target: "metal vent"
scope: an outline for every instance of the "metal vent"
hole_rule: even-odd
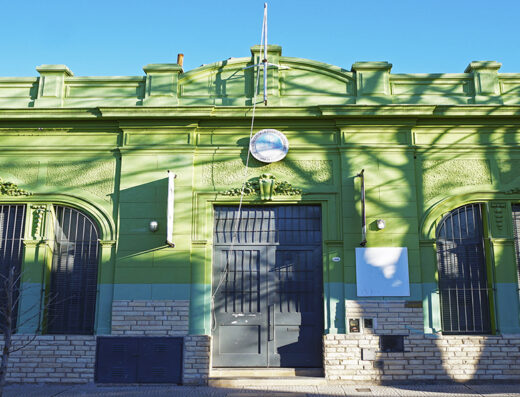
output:
[[[114,378],[124,378],[126,375],[126,369],[124,368],[119,368],[115,367],[111,369],[111,376]]]
[[[485,334],[491,332],[490,309],[490,290],[488,286],[482,225],[481,204],[470,204],[451,211],[441,222],[437,232],[437,247],[440,299],[442,315],[443,333],[460,334],[476,333]]]
[[[117,353],[125,352],[127,349],[127,348],[126,344],[116,344],[112,345],[112,352]]]
[[[152,367],[151,372],[152,376],[155,378],[165,378],[167,373],[166,368],[162,367]]]

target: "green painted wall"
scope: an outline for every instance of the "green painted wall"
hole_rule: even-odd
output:
[[[27,202],[29,210],[25,244],[24,281],[29,286],[48,282],[47,265],[52,223],[49,204],[57,203],[83,209],[99,224],[102,243],[96,325],[97,333],[110,333],[110,314],[112,299],[190,299],[190,333],[211,333],[211,284],[213,204],[238,204],[240,198],[226,193],[242,186],[251,124],[254,69],[242,69],[255,61],[260,48],[252,47],[250,57],[231,59],[185,72],[176,64],[146,65],[144,77],[76,77],[64,65],[41,65],[39,78],[0,78],[0,178],[34,194],[15,196],[2,193],[0,203]],[[304,59],[282,57],[280,46],[269,47],[270,60],[289,68],[269,72],[269,106],[256,108],[254,129],[275,128],[287,135],[291,146],[286,160],[266,165],[251,159],[246,177],[250,181],[267,172],[301,190],[303,194],[274,196],[272,203],[314,203],[322,205],[325,325],[328,333],[345,333],[345,299],[356,299],[355,249],[361,241],[360,170],[365,169],[368,247],[403,246],[408,247],[411,295],[402,299],[423,302],[426,332],[441,330],[437,286],[435,227],[445,213],[468,202],[485,202],[490,274],[496,288],[493,310],[499,332],[520,332],[516,266],[510,204],[520,202],[520,134],[520,74],[499,74],[497,62],[474,62],[461,74],[391,74],[391,65],[385,62],[358,62],[349,70]],[[174,238],[175,249],[165,245],[167,169],[176,173]],[[38,234],[33,231],[38,205],[46,205]],[[29,307],[41,297],[36,292],[23,295],[22,306]],[[245,196],[244,203],[263,203],[258,195]],[[386,229],[377,231],[375,221],[381,218],[386,220]],[[151,233],[148,222],[158,220],[159,230]],[[37,329],[33,321],[24,331]]]

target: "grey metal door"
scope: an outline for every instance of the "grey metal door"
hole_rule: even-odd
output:
[[[244,206],[239,217],[237,207],[220,207],[215,207],[215,224],[213,286],[213,367],[320,367],[322,363],[323,306],[322,299],[321,213],[319,206]]]

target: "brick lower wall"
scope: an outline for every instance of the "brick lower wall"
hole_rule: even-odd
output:
[[[9,360],[7,381],[19,383],[86,383],[94,381],[96,350],[96,336],[62,335],[29,335],[15,334],[13,338],[13,348],[28,344],[23,349],[12,353]],[[193,385],[207,385],[210,367],[210,335],[188,335],[189,328],[189,300],[171,301],[134,300],[132,301],[114,301],[112,312],[113,316],[112,336],[165,336],[184,337],[183,362],[183,383]],[[0,334],[0,347],[2,342]]]
[[[423,333],[423,315],[421,306],[400,301],[347,301],[346,312],[348,318],[370,318],[375,320],[373,329],[364,329],[362,320],[359,333],[326,335],[324,339],[324,366],[326,378],[330,380],[341,380],[357,382],[413,381],[418,380],[427,381],[518,380],[520,376],[520,335],[432,335]],[[404,335],[404,353],[385,353],[380,350],[380,335]]]
[[[27,344],[24,348],[11,354],[8,365],[7,381],[21,383],[85,383],[94,381],[94,371],[96,347],[96,336],[54,335],[39,335],[35,337],[31,335],[15,334],[12,345],[14,349]],[[1,342],[3,348],[3,338]]]
[[[114,300],[112,307],[112,336],[171,336],[184,337],[183,364],[183,384],[199,385],[207,384],[210,367],[210,337],[206,335],[189,335],[189,300]]]
[[[184,355],[183,359],[184,363],[183,372],[183,384],[192,385],[203,385],[207,384],[211,366],[210,357],[211,338],[207,335],[191,335],[184,338]]]
[[[184,336],[188,334],[189,328],[189,300],[114,300],[112,306],[112,335],[125,336]]]

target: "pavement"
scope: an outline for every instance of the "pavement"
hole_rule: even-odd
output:
[[[514,384],[500,384],[414,384],[382,386],[378,385],[349,385],[333,384],[314,386],[277,386],[229,388],[176,386],[168,385],[144,385],[112,386],[95,384],[77,385],[55,385],[51,384],[21,385],[9,385],[4,390],[3,396],[14,397],[49,397],[54,396],[65,397],[88,396],[121,397],[164,397],[168,396],[177,397],[317,397],[339,397],[400,396],[416,396],[437,397],[444,396],[463,397],[467,396],[506,397],[520,397],[520,383]]]

